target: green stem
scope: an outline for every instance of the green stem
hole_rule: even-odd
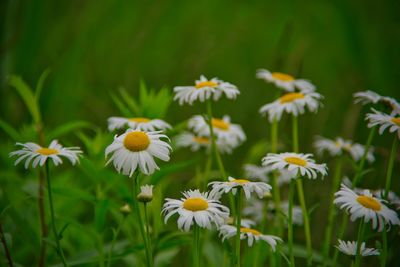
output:
[[[393,169],[396,156],[396,154],[398,146],[398,137],[396,134],[393,141],[390,155],[387,169],[386,182],[385,190],[384,195],[384,199],[387,199],[391,186],[391,184]]]
[[[357,171],[354,177],[352,182],[352,186],[353,188],[356,187],[361,177],[362,171],[364,167],[366,159],[374,137],[376,132],[376,127],[372,127],[370,131],[368,136],[366,145],[365,146],[365,150],[363,155],[358,166]]]
[[[306,206],[303,188],[302,179],[298,178],[296,181],[297,188],[299,200],[301,207],[303,215],[306,242],[307,254],[307,266],[311,266],[312,262],[312,258],[313,254],[312,249],[311,234],[310,227],[309,218]]]
[[[293,250],[293,211],[294,191],[295,181],[291,179],[289,186],[289,194],[288,199],[289,203],[288,208],[288,241],[289,253],[290,263],[290,267],[295,267],[295,262]]]
[[[214,152],[217,163],[218,166],[222,176],[223,176],[223,179],[227,179],[227,178],[224,166],[217,147],[215,138],[214,131],[212,123],[212,117],[213,119],[212,110],[211,100],[210,98],[207,102],[207,107],[208,121],[210,133],[211,143],[211,150]]]
[[[333,224],[335,215],[334,203],[334,195],[336,191],[337,191],[339,187],[342,168],[343,158],[339,157],[337,160],[335,168],[334,176],[333,178],[331,191],[329,200],[328,219],[327,225],[325,233],[325,236],[323,248],[323,253],[325,260],[322,266],[326,266],[329,259],[330,243],[331,243],[332,233]]]
[[[360,222],[358,231],[357,244],[356,253],[356,257],[354,267],[359,267],[361,262],[361,244],[363,241],[363,237],[365,224],[363,219],[361,219]]]
[[[123,225],[124,219],[125,221],[125,216],[124,216],[122,221],[118,226],[117,230],[114,232],[113,237],[108,255],[107,263],[107,267],[110,267],[111,265],[112,259],[112,255],[115,244],[115,242],[120,232]]]
[[[293,148],[293,152],[298,153],[299,151],[298,133],[298,120],[296,116],[292,116],[292,130]]]
[[[151,257],[149,256],[151,255],[146,236],[144,226],[143,220],[141,214],[140,208],[137,201],[136,197],[138,193],[138,177],[139,173],[140,172],[136,171],[133,177],[132,199],[133,203],[137,216],[137,217],[139,224],[139,228],[143,241],[145,249],[147,267],[152,267],[153,265],[153,261]]]
[[[153,264],[153,257],[152,248],[151,235],[149,229],[150,222],[148,218],[147,205],[147,203],[143,203],[144,205],[144,219],[146,227],[147,239],[149,254],[151,261],[152,266]]]
[[[235,242],[236,248],[236,266],[240,266],[241,262],[240,257],[241,256],[240,249],[240,245],[241,225],[241,209],[242,195],[242,191],[240,187],[238,187],[237,190],[236,204],[237,204],[236,224],[236,244]]]
[[[195,223],[194,222],[193,231],[193,256],[192,254],[193,260],[193,267],[199,267],[199,260],[200,262],[199,253],[199,226]]]
[[[61,259],[64,267],[68,266],[62,249],[60,244],[60,240],[58,232],[56,227],[54,211],[52,194],[51,185],[51,181],[49,167],[49,161],[47,160],[45,164],[46,168],[46,174],[48,191],[49,201],[50,206],[51,220],[52,228],[57,248],[57,252]]]
[[[396,158],[396,154],[398,146],[398,138],[396,134],[393,141],[390,155],[387,169],[386,180],[385,191],[383,197],[386,201],[391,188],[391,182],[394,164]],[[385,267],[386,266],[387,256],[387,234],[386,225],[384,225],[384,228],[382,233],[382,237],[383,249],[381,255],[381,267]]]

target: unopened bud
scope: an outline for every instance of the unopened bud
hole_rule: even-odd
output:
[[[129,204],[126,204],[120,208],[120,212],[126,215],[132,212],[131,208]]]
[[[141,202],[146,203],[152,201],[153,197],[153,191],[152,193],[153,185],[143,185],[145,186],[141,186],[141,191],[137,196],[137,200]]]

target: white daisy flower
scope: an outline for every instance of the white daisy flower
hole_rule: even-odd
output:
[[[257,243],[260,239],[266,242],[270,245],[272,250],[275,251],[277,243],[277,241],[282,242],[282,239],[276,236],[270,235],[265,235],[258,231],[254,229],[245,227],[241,227],[240,230],[240,240],[247,239],[248,243],[248,246],[252,246],[255,240]],[[236,236],[237,232],[237,230],[235,226],[227,225],[222,225],[219,229],[222,240],[223,241],[232,237]]]
[[[365,119],[369,121],[368,126],[370,128],[379,125],[379,134],[382,135],[383,131],[387,128],[389,128],[389,133],[397,132],[397,134],[400,140],[400,117],[393,116],[377,111],[374,109],[371,110],[375,113],[368,113]]]
[[[153,198],[153,185],[144,185],[140,187],[141,191],[137,196],[137,198],[140,202],[144,202],[145,203],[150,202]]]
[[[236,179],[232,177],[228,177],[228,181],[226,182],[215,181],[208,184],[208,186],[213,186],[210,194],[215,195],[220,195],[224,193],[232,192],[235,196],[238,187],[241,187],[243,190],[247,199],[250,199],[251,193],[255,192],[259,198],[263,198],[267,192],[268,194],[272,188],[270,185],[263,182],[252,182],[248,180],[244,179]]]
[[[212,97],[215,102],[224,94],[229,99],[235,99],[240,92],[235,85],[223,81],[216,78],[208,80],[205,76],[201,75],[200,80],[196,80],[194,86],[180,86],[174,87],[175,97],[174,95],[174,100],[179,100],[179,104],[182,105],[185,103],[192,105],[194,101],[199,100],[201,103]]]
[[[289,171],[294,175],[306,176],[309,178],[316,179],[319,172],[323,176],[327,176],[327,168],[326,164],[318,164],[311,158],[312,154],[302,154],[287,152],[278,154],[270,153],[262,159],[262,166],[269,166],[273,169],[281,170],[285,169]]]
[[[160,119],[152,119],[141,117],[126,118],[122,117],[110,117],[108,120],[108,127],[109,131],[113,131],[117,129],[121,129],[130,128],[135,130],[139,130],[143,131],[150,132],[158,130],[163,130],[170,129],[171,125]]]
[[[378,228],[378,231],[382,231],[384,227],[384,224],[391,225],[393,224],[398,225],[400,224],[400,220],[395,212],[384,205],[384,201],[380,199],[374,197],[369,190],[364,190],[363,194],[358,194],[353,191],[343,184],[342,184],[340,190],[335,193],[335,198],[334,203],[340,207],[340,209],[345,209],[351,214],[350,218],[352,222],[359,218],[363,218],[364,221],[367,222],[371,221],[373,229]]]
[[[25,168],[27,169],[32,160],[32,167],[36,169],[36,166],[43,166],[47,160],[47,159],[51,159],[56,166],[62,163],[61,157],[66,157],[74,166],[79,160],[79,156],[82,152],[79,147],[70,147],[66,148],[59,144],[57,140],[53,140],[48,147],[42,147],[37,144],[32,142],[24,143],[16,143],[16,145],[21,146],[22,149],[9,153],[9,157],[16,156],[20,157],[15,161],[15,165],[16,165],[25,159]]]
[[[252,164],[245,164],[244,167],[245,172],[246,176],[250,178],[251,179],[257,179],[262,181],[266,183],[270,183],[270,176],[274,174],[271,173],[274,171],[270,166],[260,166]],[[284,169],[280,170],[275,170],[277,173],[277,178],[278,186],[281,186],[289,183],[291,179],[295,179],[297,175],[293,175],[293,173]]]
[[[256,224],[256,222],[250,219],[245,218],[241,218],[241,226],[244,227],[250,228]],[[226,224],[230,225],[234,225],[236,222],[235,223],[235,218],[231,217],[230,216],[226,222]]]
[[[149,175],[159,168],[153,159],[155,157],[163,161],[169,161],[171,148],[167,142],[161,140],[161,138],[169,140],[167,136],[159,133],[162,133],[160,131],[152,132],[147,132],[129,129],[125,133],[118,136],[116,135],[112,144],[107,147],[105,151],[105,155],[112,154],[106,165],[112,162],[117,171],[131,177],[138,167],[142,173]]]
[[[338,250],[347,255],[352,256],[356,256],[357,250],[357,242],[355,241],[345,241],[338,239],[339,245],[335,246]],[[380,255],[380,253],[378,249],[370,248],[366,248],[365,246],[365,242],[362,242],[360,248],[360,252],[361,256],[369,256]]]
[[[375,104],[379,102],[381,102],[386,105],[392,110],[391,113],[392,116],[399,114],[400,114],[400,103],[398,103],[396,99],[386,96],[382,96],[378,94],[375,92],[369,90],[367,91],[363,91],[352,94],[355,99],[354,103],[360,103],[363,105],[369,104],[370,103]]]
[[[395,206],[396,210],[400,209],[400,198],[395,192],[391,191],[389,191],[387,195],[387,199],[390,204]],[[385,190],[383,189],[379,189],[372,192],[375,197],[383,199],[385,194]]]
[[[354,161],[360,160],[363,156],[365,152],[365,148],[362,144],[354,143],[350,140],[345,140],[342,138],[338,137],[334,140],[329,139],[321,137],[317,137],[316,141],[314,142],[314,146],[319,154],[322,155],[326,151],[332,156],[337,156],[346,153],[350,154],[350,155]],[[373,148],[371,147],[368,152],[366,157],[369,162],[373,162],[375,159],[373,153]]]
[[[279,88],[283,89],[289,92],[294,92],[296,88],[302,91],[312,92],[315,91],[315,85],[313,85],[310,81],[303,79],[296,79],[292,76],[288,74],[277,72],[271,72],[265,69],[259,69],[258,71],[257,69],[256,77],[258,78],[274,84]]]
[[[190,190],[183,193],[184,197],[181,200],[166,198],[166,203],[164,204],[162,212],[165,216],[165,224],[171,216],[177,213],[179,214],[178,223],[179,228],[185,231],[189,231],[194,222],[200,227],[210,229],[213,223],[217,226],[224,224],[228,220],[229,214],[229,209],[221,204],[208,193],[202,193],[198,190]]]
[[[321,104],[320,105],[320,100],[323,98],[321,94],[314,92],[308,92],[304,91],[300,92],[287,93],[282,96],[273,102],[265,105],[260,108],[259,112],[262,114],[268,114],[269,121],[280,120],[282,116],[283,112],[297,116],[304,113],[306,106],[310,112],[316,112]]]
[[[209,137],[200,136],[196,136],[195,134],[188,132],[182,132],[184,133],[180,134],[174,139],[178,147],[187,147],[191,149],[191,151],[197,151],[201,149],[202,148],[204,148],[209,152],[211,148],[211,141]],[[236,147],[223,140],[217,137],[216,144],[218,150],[222,153],[232,154],[233,149]]]
[[[235,147],[237,146],[246,140],[246,136],[243,131],[242,127],[240,125],[231,123],[229,116],[225,115],[222,119],[216,118],[212,118],[211,121],[213,128],[214,133],[217,138],[222,140]],[[188,120],[188,125],[189,129],[192,129],[197,135],[202,136],[210,137],[210,131],[208,123],[205,120],[203,116],[197,115]]]
[[[361,91],[353,94],[354,99],[354,103],[359,103],[363,105],[369,104],[370,103],[374,104],[378,103],[381,99],[382,98],[380,95],[373,91],[369,90],[365,91]]]

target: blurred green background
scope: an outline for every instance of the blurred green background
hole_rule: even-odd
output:
[[[139,82],[142,78],[151,88],[158,88],[192,84],[202,73],[210,78],[216,76],[237,85],[242,94],[236,101],[221,100],[214,105],[215,116],[229,114],[234,122],[242,125],[249,140],[225,160],[230,173],[240,175],[241,164],[250,159],[258,163],[249,153],[249,148],[268,136],[269,124],[257,113],[260,106],[273,100],[279,90],[254,77],[256,69],[261,68],[284,72],[312,80],[324,96],[324,107],[317,113],[300,117],[301,151],[314,152],[310,145],[316,133],[330,138],[341,136],[365,143],[368,132],[364,122],[361,106],[352,104],[352,94],[357,91],[370,89],[382,94],[400,99],[398,83],[400,64],[400,1],[318,1],[108,1],[50,1],[17,1],[5,0],[0,3],[1,36],[0,45],[0,118],[17,128],[31,121],[29,113],[15,90],[8,85],[8,76],[12,74],[20,75],[33,88],[44,69],[49,68],[51,72],[45,83],[40,103],[45,129],[51,129],[72,120],[85,120],[105,129],[107,117],[121,115],[109,95],[123,85],[134,97],[138,95]],[[369,185],[374,188],[383,184],[381,179],[392,138],[376,138],[377,154],[383,157],[375,164],[376,170],[370,174]],[[203,105],[183,106],[173,103],[164,119],[172,124],[180,123],[192,115],[205,111]],[[330,183],[317,182],[305,184],[309,191],[314,185],[321,188],[318,194],[309,195],[308,202],[324,201]],[[284,119],[281,124],[280,141],[284,144],[290,144],[290,121]],[[1,144],[12,143],[1,131]],[[324,216],[324,210],[318,210],[317,216]],[[3,160],[9,151],[1,151]],[[191,170],[181,176],[191,174]],[[317,230],[324,226],[318,225]]]

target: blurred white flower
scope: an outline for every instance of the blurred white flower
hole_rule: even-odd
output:
[[[376,109],[372,109],[373,113],[369,113],[366,115],[366,119],[368,122],[368,126],[369,128],[380,125],[379,126],[379,134],[382,135],[384,130],[389,127],[389,133],[397,132],[397,134],[400,140],[400,117],[396,116],[389,115],[375,110]]]
[[[294,116],[305,113],[306,106],[310,112],[316,112],[321,104],[320,101],[323,97],[319,93],[313,92],[304,92],[287,93],[282,96],[273,102],[265,105],[260,108],[259,112],[262,114],[268,114],[269,121],[280,120],[284,112],[285,112]]]
[[[238,187],[242,188],[246,198],[249,199],[252,192],[256,193],[259,198],[263,198],[267,192],[268,194],[272,187],[270,185],[263,182],[252,182],[248,180],[244,179],[236,179],[232,177],[228,177],[228,181],[224,182],[216,181],[210,183],[207,185],[212,186],[211,195],[220,195],[224,193],[232,192],[235,196]]]
[[[267,82],[273,83],[277,87],[289,92],[294,92],[296,88],[300,90],[301,91],[311,92],[315,91],[315,85],[313,85],[310,81],[303,79],[296,79],[292,76],[288,74],[277,72],[271,72],[265,69],[258,69],[256,75],[257,78],[265,80]]]
[[[141,191],[137,196],[137,198],[140,202],[144,202],[145,203],[150,202],[153,198],[153,185],[144,185],[140,187]]]
[[[182,105],[185,103],[192,105],[194,101],[199,100],[201,103],[212,97],[215,102],[224,94],[229,99],[235,99],[240,92],[235,85],[223,81],[215,78],[208,80],[205,76],[201,75],[200,80],[196,80],[194,86],[180,86],[174,87],[175,97],[174,95],[174,100],[179,100],[179,104]]]
[[[211,141],[209,137],[199,136],[196,135],[190,132],[184,132],[175,137],[174,139],[178,147],[187,147],[191,149],[191,151],[197,151],[201,149],[202,148],[204,148],[209,152],[211,148]],[[231,154],[234,148],[235,148],[235,144],[228,143],[228,142],[220,138],[217,138],[216,143],[216,145],[218,149],[221,153],[224,153]]]
[[[113,131],[117,129],[123,129],[127,127],[132,129],[135,130],[139,130],[143,131],[150,132],[158,130],[163,130],[170,129],[171,125],[160,119],[151,119],[140,117],[129,118],[119,117],[110,117],[108,120],[108,127],[109,131]]]
[[[18,157],[14,164],[16,165],[25,159],[25,163],[24,165],[26,169],[28,168],[30,163],[32,162],[32,167],[35,168],[39,165],[39,166],[43,166],[48,159],[51,159],[56,166],[62,163],[61,157],[66,157],[74,166],[79,160],[79,156],[82,152],[79,147],[64,147],[59,144],[57,140],[53,140],[48,147],[42,147],[37,144],[32,142],[24,143],[17,143],[18,146],[22,146],[22,149],[12,152],[8,155],[11,157],[14,156]]]
[[[351,256],[355,256],[357,251],[357,242],[355,241],[345,241],[338,239],[339,244],[335,246],[338,250],[347,255]],[[362,242],[360,248],[360,252],[361,256],[369,256],[380,255],[380,253],[377,249],[371,248],[366,248],[365,246],[365,242]]]

